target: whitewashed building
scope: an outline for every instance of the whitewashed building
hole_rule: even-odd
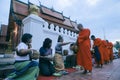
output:
[[[37,5],[38,11],[37,16],[36,13],[32,13],[30,11],[30,5],[32,5],[33,4],[29,2],[27,3],[22,2],[18,0],[11,0],[10,12],[9,17],[9,21],[7,35],[7,41],[10,41],[11,45],[12,45],[11,48],[14,49],[20,41],[21,35],[25,33],[29,33],[33,35],[32,43],[32,47],[37,50],[41,47],[45,38],[49,38],[52,39],[52,46],[53,52],[54,54],[54,49],[57,42],[58,35],[62,35],[64,39],[65,42],[76,42],[77,36],[77,31],[76,26],[77,28],[77,23],[74,21],[70,20],[70,18],[63,15],[63,13],[58,12],[52,9],[46,7],[42,5],[38,6]],[[69,47],[69,45],[63,47],[64,49],[68,49]],[[34,12],[34,10],[32,11]]]

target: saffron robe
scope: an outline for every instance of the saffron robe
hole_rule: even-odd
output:
[[[104,48],[103,52],[104,50],[104,56],[103,54],[104,58],[104,61],[109,61],[109,52],[107,46],[107,42],[104,40],[102,40],[102,47]]]
[[[112,42],[109,42],[108,45],[109,52],[109,56],[110,60],[113,60],[113,46]]]
[[[89,37],[90,35],[90,30],[88,29],[83,29],[83,30],[79,32],[79,35],[77,41],[78,48],[77,57],[77,64],[82,66],[85,68],[83,69],[90,70],[91,72],[92,68],[92,57],[90,49],[91,46]]]
[[[93,47],[96,46],[97,46],[100,54],[100,64],[103,64],[104,62],[104,56],[103,58],[104,52],[104,48],[102,46],[102,40],[100,38],[96,38],[94,41]]]

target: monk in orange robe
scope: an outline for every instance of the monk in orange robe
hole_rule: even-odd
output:
[[[104,61],[104,56],[103,58],[104,52],[104,48],[102,46],[102,40],[100,38],[96,38],[93,34],[91,37],[91,38],[93,41],[93,48],[95,53],[94,53],[96,56],[96,60],[97,66],[95,67],[101,67],[102,68]],[[98,50],[94,50],[97,49],[98,48]]]
[[[104,49],[104,53],[103,57],[104,55],[104,61],[106,65],[109,61],[109,52],[107,47],[107,43],[106,40],[102,40],[102,45]]]
[[[111,41],[110,43],[107,39],[108,45],[109,56],[109,60],[112,61],[113,59],[113,45]]]
[[[83,67],[84,68],[84,72],[82,73],[86,74],[87,72],[91,72],[92,70],[92,57],[90,49],[91,47],[90,40],[89,35],[90,37],[90,30],[88,29],[83,28],[82,24],[78,24],[77,28],[79,29],[79,33],[77,41],[78,48],[77,57],[77,64]]]

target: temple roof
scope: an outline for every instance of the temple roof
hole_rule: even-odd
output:
[[[38,15],[42,18],[49,23],[52,23],[59,26],[75,32],[77,32],[77,31],[75,27],[77,27],[77,23],[76,22],[71,20],[69,17],[66,17],[62,14],[64,13],[61,13],[57,11],[56,12],[53,8],[51,9],[46,7],[46,6],[41,5],[37,7],[39,8],[39,13]],[[9,16],[8,31],[8,36],[9,36],[12,29],[14,29],[13,23],[16,22],[18,25],[22,24],[22,20],[29,15],[29,8],[30,4],[33,4],[29,2],[28,4],[18,0],[11,0],[10,11]]]

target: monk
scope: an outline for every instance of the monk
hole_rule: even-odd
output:
[[[108,41],[107,39],[107,43],[108,45],[107,46],[109,54],[109,56],[108,54],[110,62],[112,62],[113,58],[113,43]]]
[[[93,54],[95,54],[95,58],[97,65],[96,67],[98,68],[101,67],[102,68],[104,61],[104,56],[103,58],[104,52],[104,48],[102,46],[102,40],[100,38],[96,38],[93,34],[91,37],[91,38],[93,41],[93,48],[95,53]]]
[[[113,59],[113,43],[111,42],[109,42],[110,46],[110,60],[112,63]]]
[[[106,40],[102,40],[102,47],[104,48],[103,52],[104,50],[104,56],[103,54],[104,57],[104,61],[106,65],[109,61],[109,52],[107,47],[107,43]]]
[[[92,57],[90,49],[91,47],[90,40],[89,35],[90,37],[90,30],[88,29],[83,28],[82,24],[78,24],[77,29],[78,27],[79,33],[77,40],[78,49],[77,56],[77,64],[83,67],[84,69],[83,74],[85,74],[92,71]]]

